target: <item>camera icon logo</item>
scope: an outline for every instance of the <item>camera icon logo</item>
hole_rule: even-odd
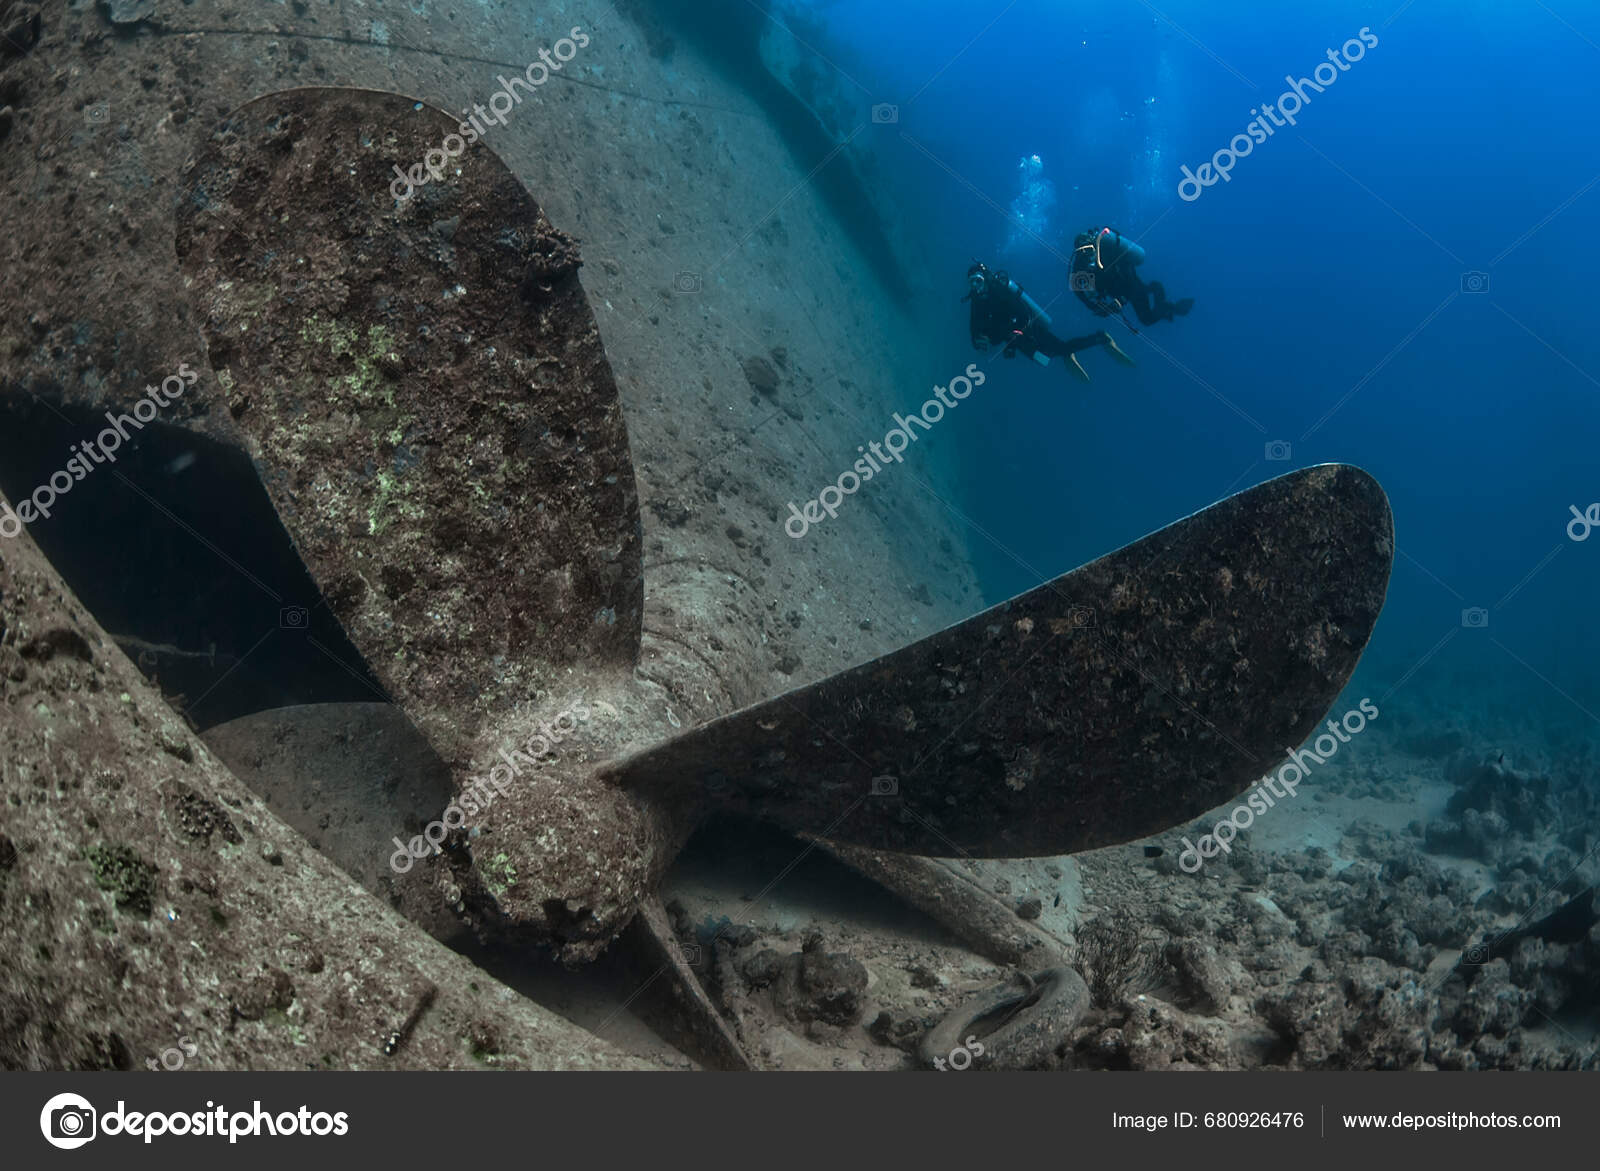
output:
[[[688,966],[695,967],[700,966],[702,955],[702,947],[698,944],[686,944],[679,942],[678,949],[683,960]]]
[[[1269,461],[1275,461],[1279,462],[1288,461],[1292,458],[1292,445],[1287,441],[1278,440],[1265,443],[1265,459]]]
[[[303,606],[287,606],[280,611],[280,628],[287,630],[306,630],[309,626],[309,611]]]
[[[1484,607],[1472,607],[1461,610],[1461,623],[1464,628],[1486,628],[1489,624],[1489,612]]]
[[[1069,274],[1069,290],[1073,293],[1095,293],[1095,275],[1090,272],[1074,272]]]
[[[1073,629],[1085,629],[1092,626],[1095,620],[1095,611],[1090,607],[1075,605],[1070,608],[1068,615],[1069,626]]]
[[[105,102],[86,105],[83,110],[83,116],[86,124],[92,126],[103,126],[108,124],[110,119],[110,104]]]
[[[681,271],[674,276],[674,290],[681,294],[700,293],[703,289],[703,277],[699,272]]]
[[[898,781],[894,776],[888,775],[873,777],[870,783],[870,792],[872,796],[898,796]]]
[[[60,1149],[76,1149],[93,1140],[97,1133],[97,1110],[84,1098],[72,1092],[54,1095],[43,1107],[40,1117],[41,1132],[48,1143]]]
[[[1490,277],[1488,273],[1474,270],[1462,274],[1460,281],[1460,291],[1465,294],[1476,294],[1487,293],[1490,288]]]
[[[883,125],[899,123],[899,106],[885,103],[874,104],[871,110],[871,121],[875,124]]]
[[[1462,957],[1462,963],[1474,966],[1484,966],[1490,961],[1490,950],[1487,940],[1471,946],[1464,951]]]

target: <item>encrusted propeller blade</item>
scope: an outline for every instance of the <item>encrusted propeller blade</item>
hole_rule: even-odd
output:
[[[1349,679],[1382,608],[1393,556],[1392,520],[1386,497],[1372,477],[1352,466],[1323,464],[1261,484],[901,651],[729,716],[610,767],[607,779],[623,786],[706,793],[729,807],[838,842],[936,856],[1014,857],[1063,854],[1137,839],[1191,819],[1244,790],[1317,727]]]
[[[547,686],[563,664],[626,671],[637,657],[643,608],[639,517],[628,441],[614,380],[580,283],[576,243],[553,228],[525,188],[493,152],[460,139],[456,118],[398,95],[356,89],[308,88],[269,94],[236,110],[190,167],[177,220],[177,252],[198,310],[217,385],[209,417],[226,421],[259,464],[272,501],[335,613],[397,702],[449,759],[485,721]]]

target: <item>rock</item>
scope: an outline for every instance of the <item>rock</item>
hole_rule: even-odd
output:
[[[867,970],[858,960],[842,953],[824,953],[819,946],[804,952],[801,957],[799,986],[805,1001],[805,1008],[812,1018],[836,1025],[849,1025],[859,1021],[868,982]]]
[[[742,367],[748,382],[757,392],[769,396],[775,396],[779,386],[779,375],[773,364],[763,357],[755,356],[744,360]]]
[[[1446,804],[1446,815],[1461,819],[1463,828],[1471,832],[1470,818],[1475,813],[1492,820],[1493,829],[1484,830],[1505,835],[1508,828],[1518,834],[1532,835],[1557,820],[1558,810],[1552,795],[1553,786],[1549,777],[1516,770],[1505,764],[1503,753],[1474,767],[1459,760],[1448,770],[1449,779],[1459,787]]]
[[[1232,1067],[1227,1028],[1219,1024],[1194,1022],[1174,1007],[1149,995],[1123,1001],[1120,1007],[1126,1016],[1120,1031],[1129,1067],[1135,1070],[1220,1069]]]
[[[1017,901],[1017,915],[1024,920],[1037,920],[1042,913],[1043,905],[1042,900],[1036,896],[1028,896]]]
[[[908,1053],[915,1053],[917,1046],[917,1041],[923,1029],[922,1023],[914,1017],[904,1017],[897,1019],[888,1010],[879,1013],[867,1028],[868,1033],[882,1045],[893,1047]]]
[[[155,0],[98,0],[98,8],[110,23],[120,28],[127,28],[143,23],[155,15],[156,7]]]
[[[1509,823],[1501,814],[1492,810],[1486,813],[1474,808],[1468,808],[1458,817],[1445,817],[1430,822],[1426,828],[1425,849],[1431,853],[1458,855],[1496,863],[1507,846],[1510,830]]]
[[[678,498],[654,499],[650,505],[651,511],[664,523],[671,527],[680,527],[686,523],[692,514],[690,509],[685,502]]]
[[[1459,1037],[1474,1038],[1487,1034],[1504,1037],[1522,1023],[1524,1016],[1530,1012],[1535,996],[1514,982],[1509,964],[1505,960],[1497,959],[1481,968],[1455,1012],[1451,1024]]]
[[[1482,1065],[1492,1069],[1500,1067],[1506,1060],[1510,1051],[1505,1039],[1490,1034],[1478,1037],[1473,1043],[1472,1049]]]
[[[1177,976],[1184,993],[1195,1007],[1208,1014],[1215,1014],[1225,1007],[1231,993],[1231,983],[1225,968],[1212,947],[1197,939],[1189,938],[1170,942],[1164,950],[1165,958]]]
[[[772,948],[763,950],[743,960],[739,967],[740,973],[751,986],[757,988],[765,988],[777,981],[782,973],[783,959]]]
[[[841,1027],[857,1023],[861,1016],[868,979],[865,967],[850,955],[823,952],[820,937],[807,939],[804,951],[783,958],[766,949],[740,966],[745,979],[755,987],[772,986],[774,1003],[789,1019],[798,1023]]]
[[[730,950],[740,949],[755,943],[760,934],[749,924],[736,924],[724,915],[714,923],[708,919],[695,933],[697,942],[701,942],[703,946],[714,948],[721,944]]]
[[[1422,985],[1373,957],[1365,957],[1360,966],[1347,968],[1343,986],[1299,983],[1258,1000],[1254,1009],[1293,1048],[1293,1066],[1307,1069],[1415,1069],[1428,1058],[1430,1043],[1428,1025],[1438,1006]]]

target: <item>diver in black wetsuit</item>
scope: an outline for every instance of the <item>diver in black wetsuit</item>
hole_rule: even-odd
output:
[[[1170,302],[1161,282],[1144,282],[1135,269],[1146,260],[1144,250],[1112,228],[1102,227],[1083,232],[1077,237],[1071,266],[1070,284],[1075,295],[1099,317],[1121,313],[1125,306],[1131,305],[1140,322],[1146,326],[1188,315],[1194,304],[1192,297]]]
[[[985,351],[994,346],[1003,347],[1003,355],[1011,359],[1019,350],[1045,366],[1052,357],[1063,357],[1069,374],[1088,382],[1089,376],[1075,355],[1079,352],[1096,346],[1104,346],[1113,358],[1127,365],[1134,365],[1132,359],[1118,347],[1109,333],[1102,332],[1078,338],[1062,339],[1050,332],[1051,320],[1044,310],[1003,271],[992,271],[976,261],[968,271],[969,292],[963,301],[971,301],[970,330],[972,343],[977,350]]]

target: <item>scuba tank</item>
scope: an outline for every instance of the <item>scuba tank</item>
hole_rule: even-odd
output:
[[[1097,263],[1101,269],[1108,269],[1125,260],[1132,266],[1142,265],[1146,258],[1146,252],[1141,246],[1124,236],[1113,228],[1103,227],[1094,236]]]
[[[1032,316],[1032,321],[1041,324],[1048,330],[1052,324],[1052,320],[1042,307],[1006,273],[1002,271],[996,275],[1004,291],[1016,296]],[[1030,356],[1035,361],[1042,366],[1049,366],[1050,357],[1035,350]],[[1016,340],[1020,340],[1021,334],[1017,331]]]
[[[1102,277],[1124,261],[1128,271],[1146,260],[1145,249],[1110,226],[1083,232],[1076,238],[1073,257],[1069,268],[1072,293],[1097,316],[1108,317],[1122,313],[1123,302],[1108,292]]]
[[[1052,319],[1044,309],[1003,270],[993,271],[975,258],[973,267],[968,273],[981,273],[986,285],[992,285],[995,291],[989,295],[1013,295],[1020,301],[1030,314],[1030,325],[1036,322],[1048,329],[1052,324]],[[1014,356],[1016,344],[1022,339],[1022,331],[1013,331],[1013,336],[999,343],[1005,357]],[[1042,366],[1048,366],[1050,361],[1048,356],[1035,351],[1030,356]],[[972,299],[970,293],[963,301]]]
[[[1013,280],[1001,272],[1000,277],[1004,283],[1003,287],[1009,292],[1017,296],[1035,320],[1047,328],[1052,325],[1052,319],[1036,301]]]

